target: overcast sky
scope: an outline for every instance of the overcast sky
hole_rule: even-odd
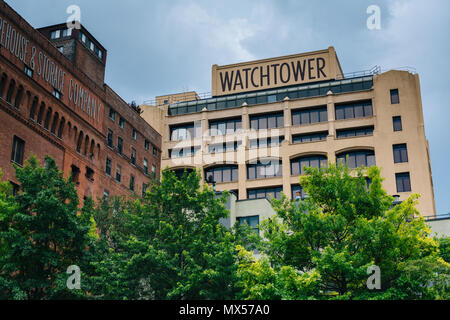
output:
[[[311,1],[289,0],[228,0],[224,1],[202,0],[197,1],[181,0],[148,1],[142,0],[113,1],[109,0],[6,0],[9,4],[35,28],[65,22],[69,16],[66,12],[67,7],[74,4],[81,8],[81,22],[108,51],[106,82],[127,101],[135,100],[139,104],[160,95],[192,90],[202,93],[211,91],[211,64],[221,65],[323,49],[334,46],[344,72],[367,70],[378,64],[383,70],[407,66],[415,68],[420,75],[426,134],[430,144],[435,196],[438,214],[450,212],[450,168],[447,162],[450,157],[450,105],[449,101],[450,47],[450,0],[383,1],[347,0]],[[366,21],[369,16],[366,12],[367,7],[373,4],[381,7],[381,30],[367,30]]]

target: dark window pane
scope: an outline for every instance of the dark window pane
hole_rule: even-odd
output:
[[[399,102],[399,93],[398,89],[392,89],[391,91],[390,89],[391,103],[392,104],[398,104]]]

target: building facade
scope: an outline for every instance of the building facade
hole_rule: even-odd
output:
[[[262,209],[265,205],[259,203],[260,210],[239,202],[261,199],[279,198],[282,192],[292,198],[306,196],[298,182],[306,167],[323,167],[329,163],[344,162],[351,168],[375,165],[381,168],[385,188],[389,194],[398,196],[400,202],[415,192],[421,195],[418,208],[423,216],[436,215],[428,143],[425,136],[419,77],[416,73],[394,70],[382,73],[376,72],[344,77],[333,46],[326,50],[224,66],[213,65],[212,70],[212,97],[202,100],[195,92],[157,97],[154,105],[143,106],[143,117],[151,124],[158,127],[163,139],[162,168],[170,167],[180,174],[185,169],[199,169],[205,181],[214,184],[217,191],[232,190],[236,198],[232,200],[245,210],[236,210],[230,221],[250,219],[249,224],[270,214],[269,209]]]
[[[5,179],[11,181],[16,191],[19,187],[12,164],[23,166],[26,159],[33,153],[42,162],[46,155],[53,157],[66,178],[72,175],[80,199],[91,196],[95,199],[104,196],[141,194],[153,179],[158,179],[160,170],[161,135],[141,118],[139,107],[124,102],[104,81],[107,51],[84,27],[70,29],[65,23],[36,30],[8,5],[0,0],[0,121],[0,144],[1,148],[0,163]]]

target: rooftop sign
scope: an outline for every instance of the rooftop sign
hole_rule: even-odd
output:
[[[328,49],[319,51],[268,59],[223,66],[213,65],[212,70],[212,96],[218,96],[282,87],[311,82],[315,82],[336,79],[343,73],[333,47],[329,47]]]

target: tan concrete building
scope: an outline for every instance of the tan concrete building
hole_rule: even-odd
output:
[[[215,182],[217,191],[230,190],[237,196],[237,201],[280,197],[282,192],[290,197],[304,196],[298,182],[305,166],[319,167],[338,161],[345,161],[351,167],[378,165],[385,179],[384,186],[389,194],[399,196],[399,200],[403,200],[413,193],[421,194],[418,208],[423,216],[435,215],[435,205],[428,142],[425,136],[419,77],[414,72],[394,70],[382,73],[378,71],[344,77],[334,49],[330,47],[326,50],[224,66],[213,65],[212,70],[212,97],[202,100],[195,92],[157,97],[155,106],[142,106],[144,119],[162,135],[162,155],[161,168],[170,167],[179,172],[185,168],[200,168],[205,181]],[[267,213],[253,212],[250,205],[239,204],[250,215],[266,217]],[[237,212],[231,220],[246,214]],[[266,205],[258,205],[261,211]]]

